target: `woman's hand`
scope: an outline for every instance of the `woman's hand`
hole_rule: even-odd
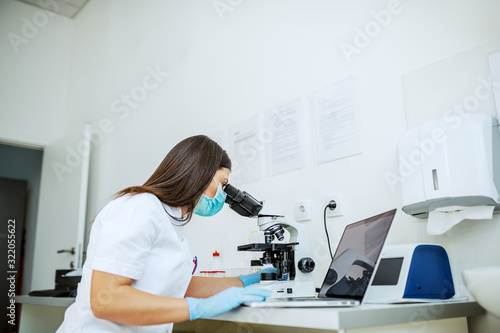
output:
[[[255,302],[264,301],[268,297],[274,295],[272,291],[264,289],[251,287],[245,288],[232,287],[207,299],[190,298],[186,298],[189,307],[190,315],[190,320],[194,320],[200,318],[211,318],[233,309],[245,302]]]

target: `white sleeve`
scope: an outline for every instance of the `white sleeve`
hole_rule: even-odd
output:
[[[136,280],[140,278],[152,245],[155,241],[158,234],[160,234],[161,224],[160,210],[161,204],[156,197],[150,194],[141,194],[128,197],[121,197],[110,204],[112,205],[106,213],[100,220],[99,240],[96,245],[95,254],[92,269],[118,275]]]

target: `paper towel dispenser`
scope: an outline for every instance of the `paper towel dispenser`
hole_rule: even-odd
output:
[[[495,206],[495,211],[500,210],[500,200],[498,192],[500,188],[500,137],[497,119],[485,114],[477,113],[470,113],[462,116],[446,117],[426,123],[404,134],[400,139],[398,145],[398,156],[399,172],[404,212],[418,218],[427,218],[429,212],[441,207],[458,206],[466,207],[477,206]]]

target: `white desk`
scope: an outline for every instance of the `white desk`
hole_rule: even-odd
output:
[[[334,309],[330,308],[304,309],[259,309],[244,307],[240,307],[224,314],[214,319],[206,319],[174,324],[174,332],[193,332],[202,333],[225,332],[251,333],[284,332],[290,333],[301,332],[321,333],[330,332],[349,333],[398,332],[441,333],[445,332],[462,333],[467,333],[467,317],[481,315],[486,313],[475,301],[465,302],[434,304],[380,305],[365,305],[355,308],[342,308]],[[54,332],[62,321],[64,312],[68,306],[74,302],[74,298],[63,298],[16,296],[16,302],[22,304],[20,327],[20,333],[43,332]]]
[[[195,332],[199,333],[210,332],[263,332],[285,332],[289,333],[300,332],[340,332],[347,333],[384,332],[398,332],[441,333],[445,332],[462,333],[467,333],[467,316],[482,315],[485,311],[475,302],[459,302],[455,303],[425,304],[387,305],[365,305],[355,308],[303,308],[285,309],[281,308],[261,309],[241,307],[220,316],[215,319],[206,319],[176,324],[173,332]]]

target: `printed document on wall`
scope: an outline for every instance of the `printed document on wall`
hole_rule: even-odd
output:
[[[275,175],[289,171],[299,169],[305,167],[305,149],[304,144],[305,134],[303,108],[303,104],[302,99],[298,99],[271,109],[267,112],[267,124],[266,131],[269,136],[268,153],[268,162],[270,175]]]
[[[231,183],[240,184],[260,179],[261,177],[261,157],[262,153],[265,149],[265,145],[261,143],[258,136],[259,130],[259,120],[258,116],[255,116],[246,121],[242,122],[231,127],[229,137],[231,149],[232,170],[231,175]]]
[[[491,76],[492,83],[495,102],[497,113],[497,119],[500,119],[500,52],[499,52],[489,56],[489,60]]]
[[[316,162],[318,164],[362,153],[362,149],[360,129],[360,119],[357,92],[357,87],[355,77],[338,82],[313,94],[314,124],[314,128],[316,152]]]

